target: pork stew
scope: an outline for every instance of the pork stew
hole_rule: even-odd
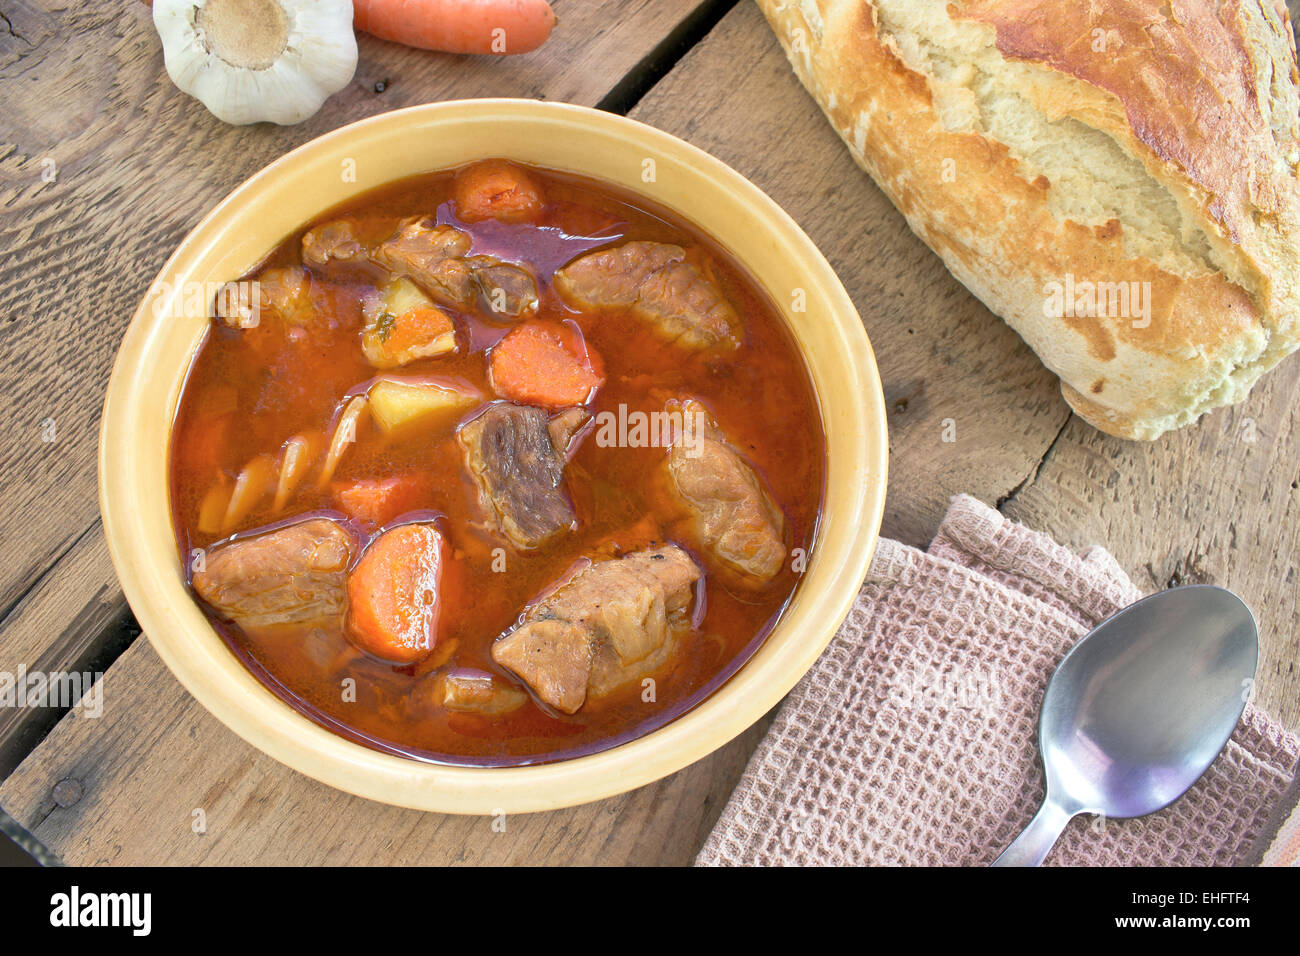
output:
[[[178,405],[170,456],[172,508],[178,544],[194,594],[233,651],[266,686],[310,718],[344,736],[388,752],[449,763],[514,765],[590,753],[647,733],[698,703],[738,669],[771,629],[797,586],[813,542],[824,489],[825,447],[817,402],[801,358],[775,306],[727,252],[674,214],[610,185],[498,159],[389,184],[331,211],[287,240],[250,274],[222,289]]]

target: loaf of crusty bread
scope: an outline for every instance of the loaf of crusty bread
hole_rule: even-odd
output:
[[[758,0],[795,70],[859,162],[959,280],[1011,325],[1060,378],[1063,395],[1076,412],[1099,429],[1125,438],[1150,439],[1244,397],[1257,378],[1300,345],[1300,110],[1294,38],[1282,0]]]

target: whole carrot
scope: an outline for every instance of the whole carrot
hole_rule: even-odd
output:
[[[518,54],[534,50],[546,40],[557,20],[547,0],[354,0],[354,27],[378,37],[414,47],[463,54]]]

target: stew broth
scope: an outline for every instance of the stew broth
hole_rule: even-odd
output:
[[[358,651],[341,628],[289,625],[247,629],[204,607],[232,651],[271,691],[321,725],[378,749],[431,761],[480,765],[519,765],[590,753],[645,734],[693,706],[737,670],[768,634],[799,583],[798,556],[811,551],[823,495],[826,453],[817,400],[802,359],[774,304],[732,257],[696,228],[638,196],[574,175],[530,169],[545,192],[546,204],[534,222],[462,221],[452,200],[455,170],[423,175],[380,187],[324,214],[317,223],[349,218],[363,239],[380,241],[409,216],[427,215],[472,237],[472,253],[523,265],[537,277],[536,319],[571,324],[603,361],[604,381],[586,407],[598,423],[627,423],[664,409],[665,401],[693,397],[706,406],[732,445],[753,467],[782,516],[788,558],[773,578],[759,585],[739,583],[702,548],[665,475],[665,448],[607,444],[589,431],[564,469],[564,486],[577,519],[573,530],[533,550],[513,548],[485,525],[475,485],[457,447],[456,428],[479,412],[477,406],[436,428],[387,435],[364,423],[333,474],[336,480],[411,475],[416,489],[403,514],[389,524],[431,519],[447,541],[435,646],[427,659],[399,666]],[[257,456],[279,456],[288,437],[311,430],[329,435],[345,401],[382,376],[358,346],[365,296],[374,296],[374,279],[308,270],[315,320],[309,328],[286,329],[272,322],[236,329],[215,319],[190,369],[177,411],[170,455],[171,504],[179,549],[191,577],[198,558],[223,541],[314,514],[338,518],[357,537],[359,554],[380,529],[342,513],[333,490],[306,481],[280,513],[259,506],[230,529],[200,531],[200,511],[215,482],[230,483]],[[702,569],[690,631],[665,667],[567,715],[531,696],[510,713],[484,714],[447,710],[431,689],[438,671],[471,667],[526,691],[530,687],[492,659],[491,648],[531,604],[587,559],[613,557],[669,542],[682,545]],[[584,254],[634,239],[685,247],[743,320],[743,338],[733,351],[688,351],[627,310],[588,311],[565,304],[551,279],[556,270]],[[396,371],[475,389],[485,402],[497,400],[484,356],[517,324],[490,313],[453,310],[459,352],[412,362]],[[304,228],[284,241],[247,280],[278,266],[301,265]]]

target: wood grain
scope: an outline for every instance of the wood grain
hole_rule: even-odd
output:
[[[759,738],[759,728],[682,773],[629,795],[581,808],[525,818],[512,841],[499,841],[486,821],[413,814],[357,800],[310,782],[257,753],[214,721],[178,687],[150,649],[138,642],[107,673],[103,720],[68,716],[0,789],[0,803],[68,862],[191,862],[410,861],[414,852],[427,861],[686,862],[692,858]],[[890,519],[894,532],[919,541],[942,512],[948,494],[972,486],[988,497],[1006,493],[1032,470],[1066,418],[1052,379],[1011,332],[973,301],[911,234],[887,200],[857,171],[793,77],[755,8],[738,6],[630,114],[712,150],[767,189],[806,227],[835,264],[863,314],[890,391],[895,438]],[[210,820],[232,821],[208,841],[190,839],[190,812],[200,806]],[[985,397],[992,377],[997,401],[1016,405],[1024,426],[1011,434]],[[75,780],[83,795],[74,807],[58,807],[52,793],[63,779]],[[364,846],[337,842],[346,831],[380,834]],[[943,418],[955,416],[957,442],[943,442]],[[718,84],[739,62],[747,68],[732,84]]]
[[[1102,542],[1144,591],[1187,583],[1214,583],[1234,590],[1253,608],[1260,626],[1261,656],[1257,680],[1257,702],[1290,729],[1300,728],[1300,675],[1295,664],[1300,655],[1300,587],[1295,564],[1300,542],[1300,364],[1294,357],[1265,377],[1242,404],[1207,415],[1199,424],[1146,444],[1126,442],[1101,434],[1074,417],[1036,475],[1002,508],[1006,514],[1077,549]]]
[[[495,818],[439,815],[390,807],[351,796],[299,775],[255,750],[220,725],[178,685],[146,641],[136,641],[104,678],[104,715],[97,719],[69,715],[0,790],[0,803],[66,863],[74,865],[191,864],[486,864],[679,865],[689,863],[712,825],[766,725],[766,720],[721,750],[671,778],[618,797],[561,812]]]
[[[223,127],[158,79],[162,64],[135,10],[120,23],[104,11],[15,9],[10,22],[35,53],[0,44],[0,82],[33,71],[43,85],[54,75],[77,120],[43,116],[35,103],[0,122],[9,149],[0,155],[0,233],[16,254],[0,266],[0,324],[6,411],[27,429],[6,433],[0,449],[0,488],[10,506],[0,518],[0,535],[25,547],[0,573],[0,607],[11,606],[0,647],[0,670],[37,662],[49,670],[78,658],[77,636],[102,628],[121,606],[94,511],[93,458],[101,394],[117,341],[136,300],[163,259],[208,206],[272,157],[330,128],[369,114],[430,99],[483,95],[543,96],[583,103],[633,98],[688,27],[718,3],[557,3],[563,27],[538,55],[507,61],[468,60],[420,53],[362,38],[362,63],[352,87],[326,105],[329,113],[293,130]],[[249,748],[192,702],[143,641],[134,643],[105,677],[106,717],[97,721],[70,713],[15,775],[1,798],[67,862],[689,862],[743,768],[763,726],[672,779],[588,808],[510,820],[503,835],[487,820],[419,814],[352,798],[299,776]],[[36,185],[44,141],[59,168],[56,183]],[[202,808],[210,823],[205,840],[191,832],[192,810]],[[61,41],[81,30],[89,42],[73,57]],[[54,442],[37,442],[42,421],[55,420]],[[39,359],[41,374],[22,373],[24,355]],[[35,731],[29,722],[10,737],[18,747]],[[115,79],[103,94],[96,89],[98,70]]]
[[[373,114],[426,101],[491,95],[545,98],[588,104],[628,94],[690,26],[728,4],[710,0],[561,0],[555,5],[562,24],[537,53],[504,59],[460,57],[413,50],[361,35],[357,76],[314,119],[295,127],[224,125],[169,83],[147,7],[118,0],[70,4],[5,0],[0,3],[0,249],[0,455],[0,670],[69,668],[94,650],[95,631],[86,627],[86,596],[116,587],[98,523],[95,459],[102,397],[119,340],[145,288],[181,239],[220,198],[273,158],[333,128]],[[21,715],[0,718],[0,774],[8,770],[8,756],[28,741]],[[103,598],[124,610],[120,592]]]
[[[5,622],[3,640],[9,652],[5,658],[26,665],[28,671],[52,672],[101,673],[138,633],[112,567],[98,519],[62,557],[54,572],[44,575],[25,596]],[[63,711],[52,708],[8,708],[0,708],[0,778],[7,775],[56,722]],[[0,663],[0,669],[14,674],[16,667]],[[14,648],[30,649],[20,653],[32,655],[19,657]]]
[[[1288,663],[1295,659],[1297,494],[1296,404],[1300,364],[1292,360],[1265,380],[1246,404],[1150,446],[1125,443],[1100,435],[1070,415],[1051,376],[1012,332],[970,297],[911,233],[889,203],[855,166],[793,76],[756,9],[745,3],[732,12],[639,102],[632,115],[709,149],[753,179],[793,215],[827,254],[860,309],[880,364],[891,408],[891,477],[885,532],[916,545],[929,540],[951,493],[967,490],[1071,544],[1105,543],[1145,588],[1209,575],[1238,590],[1259,610],[1266,630],[1260,701],[1296,727],[1296,685]],[[68,716],[0,789],[0,803],[69,862],[454,862],[686,862],[709,829],[762,728],[676,776],[619,798],[576,809],[507,820],[506,834],[493,833],[490,819],[418,814],[357,800],[302,778],[254,751],[215,722],[178,687],[145,642],[138,642],[108,671],[102,720]],[[54,787],[66,779],[61,794],[81,794],[65,808],[53,799]],[[207,833],[192,832],[193,810],[205,810]]]

